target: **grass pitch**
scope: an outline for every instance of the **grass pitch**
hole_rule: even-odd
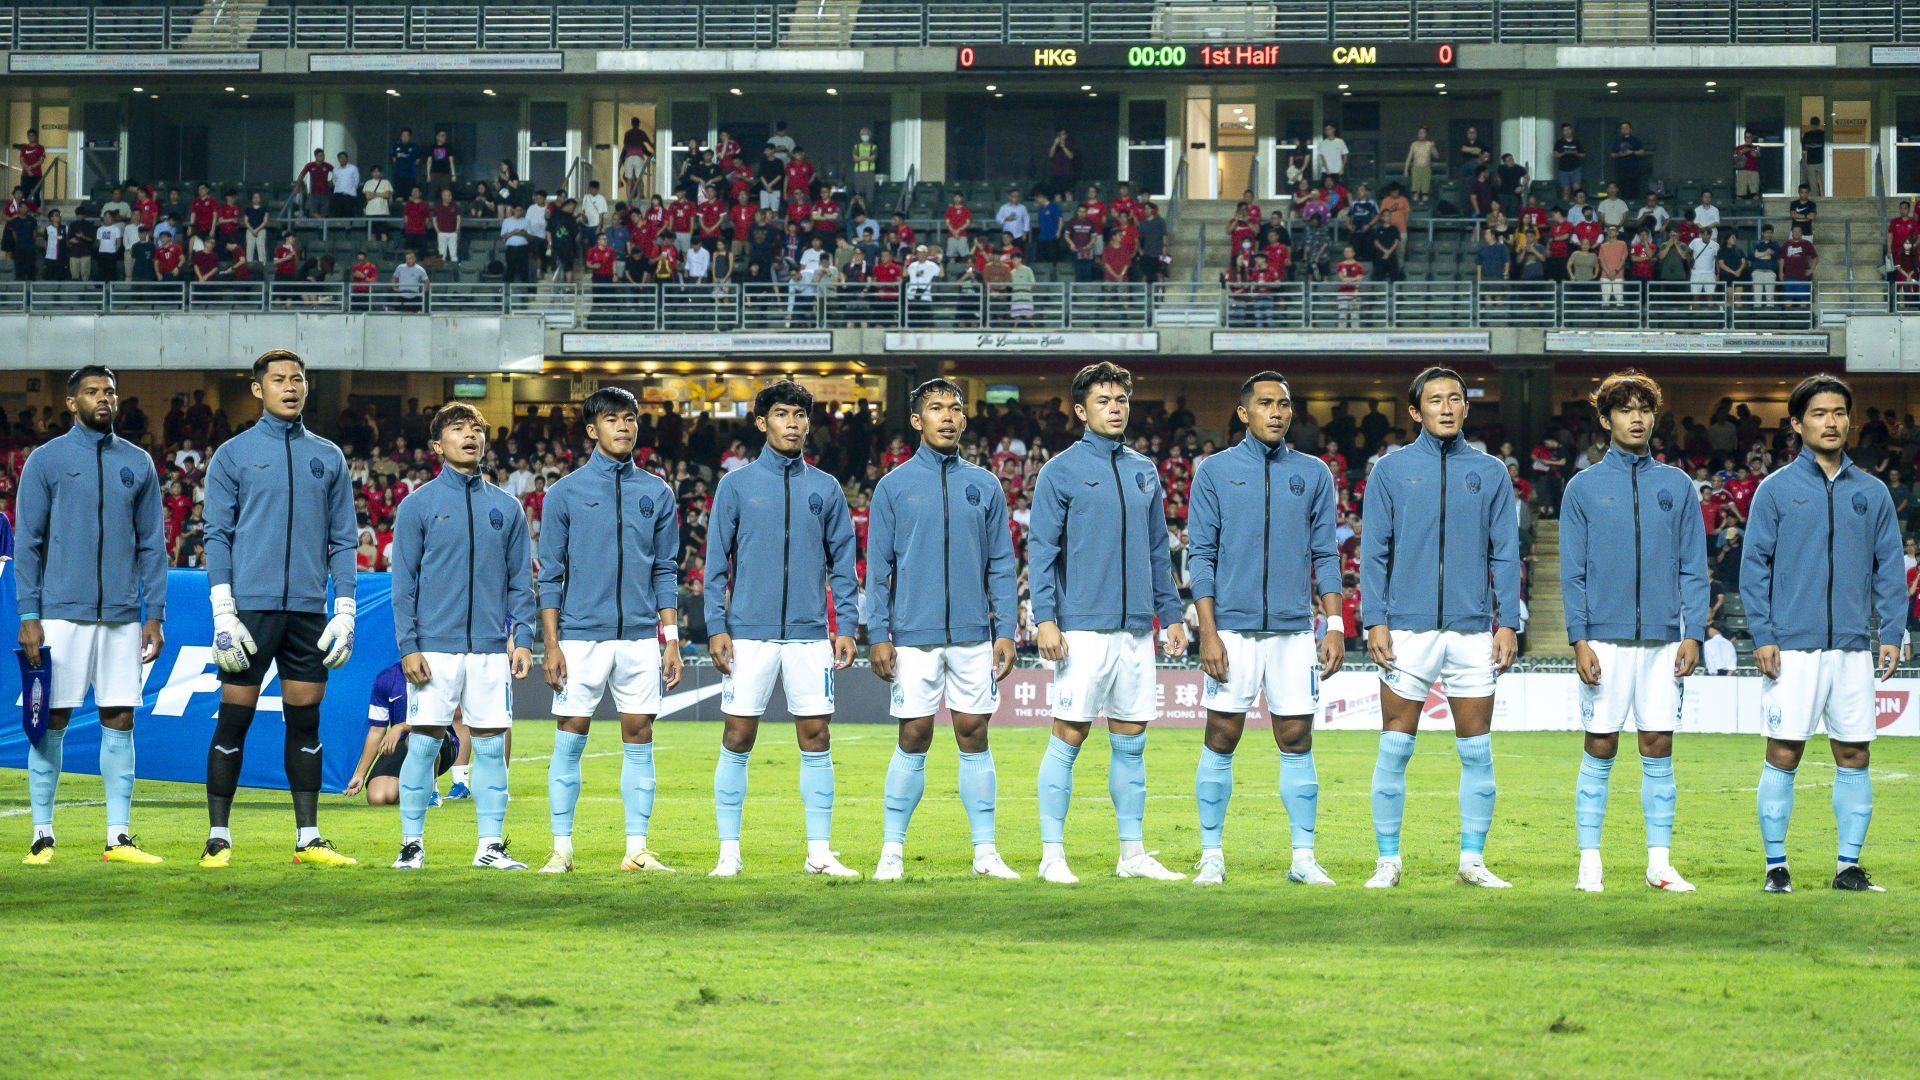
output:
[[[1105,743],[1096,733],[1080,761],[1068,839],[1079,887],[1044,887],[1030,878],[1038,855],[1034,783],[1044,730],[997,731],[1001,850],[1027,881],[973,881],[949,734],[938,732],[902,884],[834,883],[803,876],[796,751],[786,728],[767,725],[750,769],[743,879],[712,882],[714,724],[664,724],[658,734],[659,794],[650,841],[680,876],[622,875],[617,728],[598,726],[589,745],[571,877],[474,870],[471,802],[429,812],[426,872],[395,874],[398,811],[327,796],[321,825],[362,866],[332,871],[290,865],[291,817],[284,793],[243,791],[234,811],[235,865],[219,873],[194,866],[206,822],[199,788],[143,782],[134,827],[165,867],[100,864],[99,781],[64,778],[57,861],[44,869],[16,865],[30,835],[24,773],[0,773],[0,974],[13,1030],[0,1075],[385,1076],[1196,1074],[1429,1075],[1911,1075],[1919,1071],[1920,740],[1885,740],[1874,746],[1877,815],[1864,860],[1891,892],[1867,896],[1829,891],[1834,835],[1826,748],[1809,748],[1790,845],[1800,893],[1764,897],[1753,794],[1762,746],[1754,737],[1682,736],[1675,862],[1701,891],[1678,897],[1644,889],[1638,765],[1627,748],[1614,772],[1604,896],[1574,894],[1573,795],[1578,735],[1496,734],[1499,799],[1488,862],[1516,888],[1494,893],[1454,886],[1457,763],[1450,737],[1424,734],[1409,775],[1405,885],[1389,894],[1360,889],[1373,860],[1368,794],[1375,736],[1324,732],[1318,739],[1321,859],[1340,887],[1324,891],[1284,884],[1288,843],[1271,738],[1251,730],[1241,749],[1226,838],[1230,880],[1220,889],[1115,879]],[[890,726],[846,725],[836,731],[836,845],[848,863],[869,871],[878,852]],[[1150,741],[1147,837],[1169,865],[1185,869],[1198,854],[1192,782],[1199,732],[1164,730]],[[517,853],[537,868],[547,851],[545,777],[550,725],[519,724],[509,828]]]

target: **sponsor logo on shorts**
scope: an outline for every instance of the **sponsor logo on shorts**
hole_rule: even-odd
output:
[[[1781,727],[1782,721],[1781,710],[1777,707],[1769,707],[1766,712],[1766,722],[1767,726],[1770,731],[1776,731]]]
[[[981,505],[981,494],[979,489],[976,485],[969,483],[965,489],[965,497],[970,506],[977,506]]]
[[[1288,487],[1291,494],[1296,497],[1303,496],[1305,486],[1304,479],[1297,475],[1288,478]]]
[[[1580,707],[1581,715],[1583,722],[1591,722],[1595,716],[1595,707],[1593,702],[1589,700],[1582,700]]]
[[[1856,515],[1863,516],[1867,513],[1868,507],[1868,502],[1864,494],[1856,492],[1851,499],[1851,505]]]
[[[1204,676],[1204,696],[1209,699],[1215,698],[1218,694],[1220,690],[1220,685],[1210,676]]]
[[[1666,491],[1660,491],[1657,495],[1657,502],[1660,509],[1664,512],[1671,512],[1673,505],[1673,501],[1671,493]]]
[[[496,508],[489,511],[488,520],[490,525],[495,531],[499,531],[504,528],[505,520],[503,515],[499,509]]]
[[[1481,480],[1478,474],[1469,473],[1466,478],[1465,483],[1467,491],[1471,494],[1478,494],[1481,489]]]
[[[891,701],[893,705],[898,706],[904,705],[905,696],[903,687],[896,682],[891,691]]]
[[[650,517],[654,515],[655,505],[653,499],[649,496],[642,496],[639,503],[640,510],[643,517]]]
[[[1072,710],[1074,698],[1071,690],[1063,689],[1056,690],[1056,702],[1059,708],[1063,710]]]
[[[325,467],[322,461],[317,456],[310,460],[309,466],[311,474],[317,479],[325,476]]]
[[[729,704],[733,703],[735,696],[735,690],[730,680],[723,684],[722,697],[723,704]]]
[[[808,507],[812,514],[819,516],[823,513],[824,505],[822,498],[817,492],[808,496]]]
[[[136,480],[134,473],[129,467],[122,467],[119,472],[119,476],[124,488],[132,489],[135,486]]]

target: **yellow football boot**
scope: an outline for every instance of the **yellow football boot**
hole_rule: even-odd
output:
[[[53,856],[53,851],[55,844],[54,838],[50,836],[42,836],[35,839],[28,854],[22,859],[23,865],[36,866],[49,865]]]
[[[330,841],[323,839],[315,839],[303,847],[296,849],[292,860],[297,864],[328,866],[350,866],[357,865],[357,860],[338,852]]]
[[[209,838],[198,864],[202,868],[216,869],[229,867],[232,849],[230,842],[221,838]]]
[[[134,837],[123,833],[119,838],[119,843],[107,846],[102,854],[102,861],[145,865],[160,864],[164,859],[140,849]]]
[[[621,871],[636,872],[677,873],[677,871],[663,863],[656,854],[650,850],[643,850],[623,859],[620,867]]]

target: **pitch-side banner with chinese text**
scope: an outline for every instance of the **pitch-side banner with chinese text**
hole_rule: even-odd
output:
[[[211,651],[212,627],[208,582],[204,570],[170,570],[168,608],[164,623],[165,645],[155,662],[145,667],[143,703],[136,711],[137,774],[139,778],[204,783],[207,751],[217,717],[220,689]],[[340,791],[350,778],[362,745],[371,686],[379,672],[397,660],[390,606],[391,583],[387,574],[361,573],[357,585],[358,610],[355,651],[348,665],[331,673],[322,709],[323,785],[326,791]],[[249,787],[285,789],[279,675],[270,668],[248,738],[240,783]],[[28,745],[17,718],[21,691],[17,664],[0,664],[0,701],[11,703],[0,718],[0,767],[25,769]],[[73,713],[64,745],[65,772],[98,773],[99,719],[90,699]],[[18,622],[11,562],[0,571],[0,640],[10,649],[17,642]]]

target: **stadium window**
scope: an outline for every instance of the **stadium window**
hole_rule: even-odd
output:
[[[1748,130],[1754,134],[1760,154],[1761,190],[1768,195],[1783,196],[1790,195],[1786,165],[1786,141],[1785,132],[1786,102],[1784,97],[1750,96],[1744,100],[1745,130],[1735,137],[1737,143]]]
[[[1898,194],[1905,195],[1920,193],[1920,94],[1904,94],[1896,96],[1895,113],[1895,170],[1894,185]]]

